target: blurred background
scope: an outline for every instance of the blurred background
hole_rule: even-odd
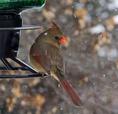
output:
[[[68,48],[63,52],[64,58],[66,65],[66,74],[65,74],[67,78],[77,90],[78,94],[79,93],[83,103],[83,105],[79,107],[74,106],[68,97],[60,86],[54,80],[49,77],[42,79],[37,78],[31,79],[14,79],[0,80],[0,110],[1,114],[64,114],[118,114],[118,42],[118,1],[116,0],[47,0],[45,7],[41,11],[37,10],[27,10],[22,12],[21,15],[23,19],[23,24],[32,25],[40,25],[42,29],[36,30],[30,31],[32,30],[22,31],[21,34],[20,47],[18,57],[30,65],[28,58],[29,49],[39,34],[47,28],[51,26],[51,22],[54,21],[59,25],[62,30],[70,39],[70,44]]]

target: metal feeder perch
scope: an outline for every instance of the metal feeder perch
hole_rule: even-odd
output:
[[[5,74],[0,74],[0,78],[23,78],[40,77],[44,77],[48,75],[41,73],[37,72],[31,67],[19,59],[17,58],[17,54],[19,46],[20,32],[21,30],[34,29],[40,29],[40,26],[23,26],[22,23],[22,19],[19,14],[20,11],[25,8],[28,8],[34,5],[34,6],[38,6],[38,5],[42,7],[45,3],[45,0],[19,0],[21,1],[15,0],[7,3],[6,0],[3,0],[2,6],[0,1],[0,62],[1,60],[4,65],[2,66],[0,66],[0,71],[5,71],[3,70],[11,71],[15,71],[19,70],[23,71],[27,71],[30,73],[26,74],[11,74],[3,75]],[[20,66],[12,66],[12,64],[7,60],[10,59],[19,65]],[[36,3],[37,2],[39,3]]]

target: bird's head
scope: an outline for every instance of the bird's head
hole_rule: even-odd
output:
[[[53,22],[51,27],[46,31],[44,33],[45,37],[45,41],[53,45],[60,47],[60,46],[63,47],[67,47],[69,44],[69,38],[65,35],[64,34],[56,23]]]

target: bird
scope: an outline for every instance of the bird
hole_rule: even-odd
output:
[[[34,68],[38,71],[41,72],[46,73],[52,77],[57,80],[57,81],[62,87],[70,98],[74,105],[79,106],[81,105],[81,102],[80,97],[76,90],[75,90],[70,82],[65,78],[64,63],[63,57],[61,51],[64,48],[62,47],[67,48],[69,44],[69,38],[62,32],[60,28],[56,23],[52,22],[52,26],[50,27],[39,35],[34,42],[31,47],[29,53],[29,59],[32,66]]]

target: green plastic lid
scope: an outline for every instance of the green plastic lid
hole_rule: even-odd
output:
[[[0,10],[4,10],[15,9],[21,9],[33,7],[43,7],[45,3],[46,0],[0,0]]]

